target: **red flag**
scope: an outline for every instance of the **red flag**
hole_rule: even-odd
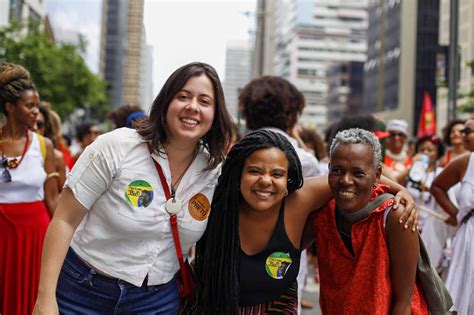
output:
[[[435,115],[429,93],[425,90],[424,97],[422,107],[422,111],[420,117],[418,129],[417,136],[418,137],[429,134],[436,134],[436,122]]]

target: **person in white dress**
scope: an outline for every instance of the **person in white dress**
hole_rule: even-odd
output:
[[[460,314],[474,314],[474,217],[474,120],[472,119],[466,122],[462,131],[465,147],[471,152],[457,158],[447,165],[445,169],[435,178],[431,187],[431,191],[437,202],[449,215],[449,217],[446,222],[454,226],[459,224],[459,229],[454,237],[452,260],[447,276],[446,285],[454,301],[454,309]],[[459,201],[459,205],[457,208],[450,200],[447,191],[458,182],[461,182]]]
[[[444,169],[439,166],[445,150],[440,138],[435,135],[426,135],[417,139],[416,146],[416,154],[413,159],[415,163],[421,160],[423,155],[427,158],[426,168],[421,179],[418,183],[408,176],[406,186],[414,198],[417,204],[444,215],[444,211],[440,209],[429,190],[434,178]],[[422,238],[431,261],[435,266],[439,265],[447,239],[454,235],[456,228],[447,224],[438,217],[434,216],[422,211],[420,214],[420,226]],[[455,185],[448,192],[451,201],[457,206],[455,191],[459,190],[459,185]]]

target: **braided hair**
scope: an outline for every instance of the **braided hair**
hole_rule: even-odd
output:
[[[8,102],[14,104],[22,98],[22,93],[26,90],[36,90],[31,80],[29,72],[22,66],[10,63],[5,63],[0,65],[0,112],[7,115],[5,108],[5,104]]]
[[[243,199],[242,195],[239,190],[242,171],[246,159],[254,152],[262,149],[277,148],[283,151],[288,161],[288,180],[287,187],[289,194],[303,185],[302,167],[296,152],[291,144],[283,135],[267,130],[258,130],[247,135],[235,144],[230,151],[223,165],[211,206],[211,210],[206,231],[196,247],[195,269],[196,281],[196,287],[193,297],[185,307],[185,314],[234,314],[238,311],[239,293],[239,253],[240,249],[239,230],[239,209]]]

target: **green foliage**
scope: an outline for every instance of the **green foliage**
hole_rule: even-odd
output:
[[[463,100],[467,99],[467,101],[457,106],[457,109],[461,112],[470,113],[474,113],[474,89],[470,89],[472,90],[468,93],[460,93],[457,97]],[[466,62],[466,66],[471,69],[472,73],[474,73],[473,66],[474,68],[474,61],[469,61],[471,62]]]
[[[460,105],[458,105],[457,109],[461,112],[470,113],[474,113],[474,90],[469,93],[465,94],[463,94],[462,98],[466,98],[468,99],[467,102]]]
[[[5,55],[0,57],[4,61],[23,65],[30,73],[33,81],[39,92],[41,99],[50,102],[55,110],[64,118],[78,108],[90,107],[93,117],[100,119],[109,109],[110,104],[106,91],[106,83],[89,70],[79,52],[84,50],[85,44],[82,39],[79,47],[69,44],[53,42],[38,24],[13,22],[8,26],[0,30],[0,47],[5,48]]]

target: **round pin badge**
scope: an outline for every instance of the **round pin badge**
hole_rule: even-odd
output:
[[[176,214],[180,212],[181,210],[181,202],[178,200],[174,198],[171,198],[167,200],[165,206],[166,211],[170,214]]]
[[[268,275],[274,279],[279,279],[277,280],[283,279],[286,273],[292,264],[292,260],[289,253],[279,252],[274,252],[267,258],[265,264],[266,270]]]
[[[136,180],[127,185],[125,192],[125,198],[130,205],[136,208],[147,207],[150,205],[153,200],[154,196],[153,188],[147,181],[141,180]]]
[[[190,198],[190,199],[188,203],[188,208],[189,212],[194,219],[200,221],[202,221],[206,219],[210,213],[211,207],[210,203],[207,197],[203,193],[199,193]]]

